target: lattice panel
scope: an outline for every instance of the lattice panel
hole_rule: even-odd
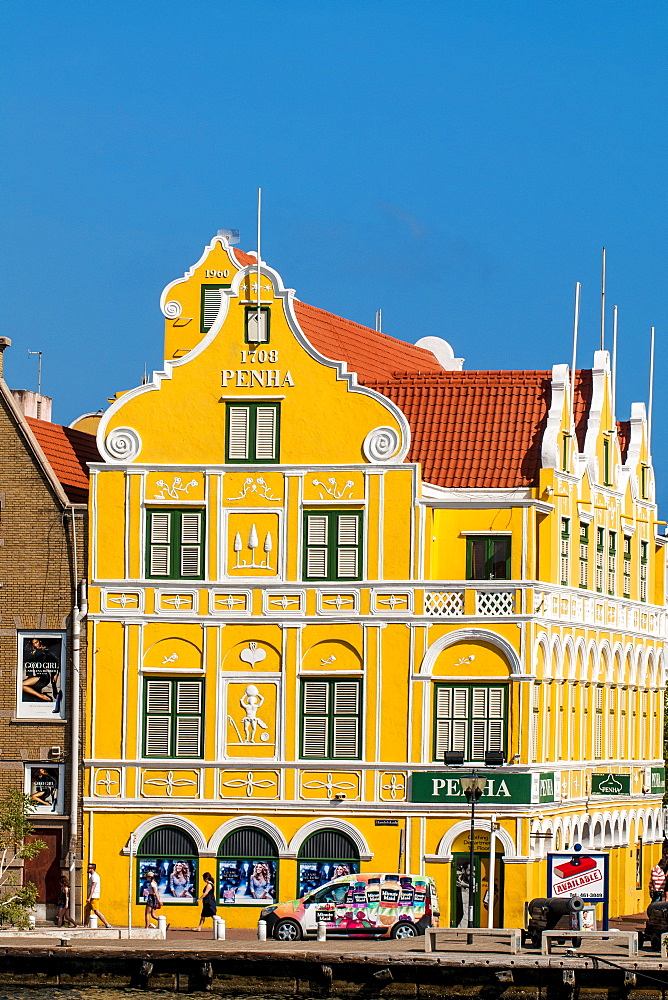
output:
[[[464,591],[449,591],[447,592],[427,592],[425,600],[425,609],[426,613],[433,616],[448,617],[456,617],[464,615]]]
[[[512,615],[514,612],[514,591],[478,591],[476,594],[476,611],[479,616],[501,616]]]

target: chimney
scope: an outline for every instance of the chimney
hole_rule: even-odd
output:
[[[10,338],[6,337],[0,337],[0,378],[4,378],[4,367],[3,358],[4,352],[7,347],[11,346],[12,342]]]
[[[11,390],[15,400],[19,408],[25,416],[39,419],[50,422],[52,409],[52,398],[42,395],[30,390],[18,390]]]

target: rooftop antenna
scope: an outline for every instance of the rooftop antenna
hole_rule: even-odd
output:
[[[571,374],[572,383],[571,388],[571,404],[573,427],[575,433],[575,390],[576,368],[577,346],[579,325],[581,286],[581,282],[576,282],[575,287],[575,297],[574,316],[573,339]]]
[[[613,308],[613,335],[612,358],[612,383],[611,387],[612,429],[615,429],[616,423],[616,390],[617,368],[617,346],[618,324],[618,308],[616,304]]]
[[[605,351],[605,300],[606,278],[606,248],[602,247],[602,267],[601,290],[601,309],[600,332],[601,341],[600,344],[600,349]]]
[[[144,385],[148,384],[147,366],[145,361],[143,375],[141,384]]]
[[[36,411],[37,419],[41,419],[41,383],[42,361],[42,351],[32,351],[28,350],[28,355],[37,355],[38,357],[37,393],[38,397],[36,405]]]
[[[377,309],[375,315],[375,328],[377,332],[382,332],[382,309]]]
[[[650,357],[649,380],[648,405],[647,428],[647,456],[648,464],[651,464],[651,447],[652,429],[653,407],[654,358],[655,350],[655,327],[651,327],[650,338]]]

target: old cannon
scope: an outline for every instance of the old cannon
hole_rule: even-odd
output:
[[[644,941],[650,941],[652,949],[659,950],[661,936],[664,932],[668,932],[668,901],[656,901],[650,903],[647,908],[647,919],[644,931],[639,932],[639,942],[641,946]]]
[[[527,905],[527,928],[524,935],[525,941],[529,940],[536,947],[540,946],[543,931],[563,928],[569,930],[573,929],[571,921],[572,915],[582,911],[585,904],[581,897],[577,896],[569,897],[541,897],[532,899]]]

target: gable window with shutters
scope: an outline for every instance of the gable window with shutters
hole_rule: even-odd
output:
[[[280,404],[267,402],[240,404],[229,402],[227,406],[226,417],[226,463],[275,463],[279,463],[280,419]]]
[[[623,596],[630,599],[631,585],[631,568],[632,546],[632,536],[624,534],[623,539]]]
[[[362,511],[305,511],[304,518],[303,574],[305,580],[337,581],[342,580],[360,580],[362,575]]]
[[[561,525],[560,563],[560,572],[561,584],[568,587],[570,580],[570,518],[561,518]]]
[[[588,589],[588,568],[589,546],[589,525],[585,522],[580,522],[579,552],[579,587],[583,589]]]
[[[433,746],[434,760],[442,762],[445,751],[463,752],[465,761],[483,761],[486,751],[500,751],[506,754],[507,732],[507,685],[449,684],[436,684],[434,694],[434,742]]]
[[[334,759],[358,759],[361,754],[361,681],[354,679],[320,679],[303,681],[301,692],[301,758]]]
[[[217,284],[202,284],[201,289],[200,332],[205,333],[212,327],[216,319],[220,309],[222,296],[221,297],[220,289],[231,287],[230,283]]]
[[[202,579],[204,574],[204,521],[205,515],[203,510],[161,510],[147,510],[146,576],[151,579]]]
[[[260,307],[258,322],[258,311],[257,307],[249,307],[247,306],[245,310],[245,342],[250,344],[269,343],[270,337],[270,308]]]
[[[144,758],[201,758],[203,750],[203,680],[179,678],[144,678]]]

